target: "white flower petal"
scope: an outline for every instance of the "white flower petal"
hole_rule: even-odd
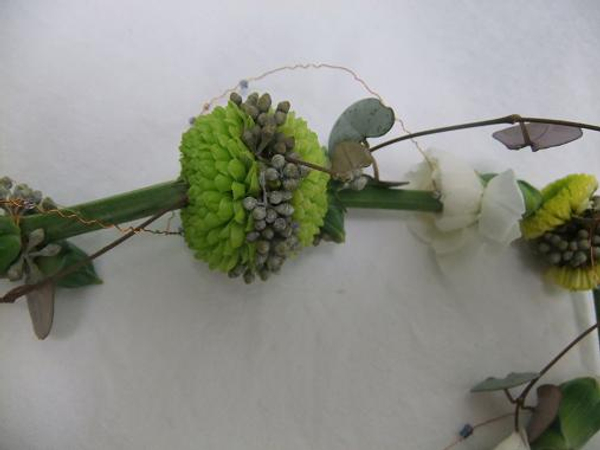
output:
[[[493,450],[530,450],[530,448],[526,434],[522,429],[520,433],[515,431],[497,446]]]
[[[482,199],[481,212],[479,219],[479,231],[481,235],[497,243],[506,245],[521,236],[519,223],[525,211],[525,204],[515,176],[513,170],[508,170],[492,178],[484,191]]]

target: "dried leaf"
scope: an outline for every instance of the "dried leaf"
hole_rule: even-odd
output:
[[[390,108],[385,106],[376,98],[367,98],[356,102],[348,107],[340,116],[335,123],[330,134],[328,146],[329,154],[333,154],[338,144],[345,141],[362,142],[369,137],[378,137],[387,133],[393,126],[395,119],[394,111]]]
[[[505,145],[508,149],[517,150],[527,146],[531,146],[534,152],[539,150],[563,145],[580,138],[584,134],[579,127],[541,123],[528,123],[526,124],[513,126],[493,133],[492,137]],[[523,131],[522,127],[524,127],[529,138],[529,142]]]
[[[54,301],[55,287],[53,283],[46,283],[39,288],[27,294],[27,303],[34,331],[39,340],[43,340],[48,336],[52,327],[54,314]],[[28,277],[27,284],[32,284],[37,282]]]
[[[527,432],[530,442],[533,442],[545,432],[555,419],[558,413],[561,400],[562,400],[562,393],[559,386],[546,384],[537,388],[538,402],[528,425]]]
[[[331,170],[340,176],[350,178],[352,177],[352,172],[358,169],[368,167],[373,163],[373,158],[369,150],[363,145],[359,143],[350,141],[344,141],[336,145],[334,152],[331,158]]]
[[[508,389],[525,384],[537,378],[539,378],[540,374],[536,372],[514,373],[508,373],[507,377],[501,378],[490,377],[475,386],[471,390],[471,392],[477,392],[496,391]]]

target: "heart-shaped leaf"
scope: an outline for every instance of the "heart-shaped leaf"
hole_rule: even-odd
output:
[[[530,145],[534,152],[539,150],[563,145],[580,138],[583,134],[582,130],[578,127],[543,123],[528,123],[514,126],[495,132],[492,137],[504,144],[508,149],[517,150]]]
[[[546,384],[537,388],[538,402],[528,425],[527,430],[529,441],[533,442],[541,436],[545,432],[555,419],[558,414],[560,403],[562,399],[562,393],[559,386]]]
[[[377,98],[367,98],[356,102],[347,108],[336,121],[330,134],[328,146],[329,154],[332,155],[338,143],[346,141],[363,142],[366,138],[373,137],[378,137],[387,133],[393,126],[395,119],[394,111],[390,108],[385,106]]]
[[[479,392],[496,391],[508,389],[525,384],[537,378],[539,378],[540,374],[536,372],[513,373],[508,374],[506,377],[502,378],[490,377],[474,386],[471,390],[471,392]]]
[[[62,270],[87,258],[87,254],[83,250],[67,241],[62,241],[58,243],[62,248],[60,253],[54,256],[48,257],[40,257],[36,259],[36,263],[45,276],[50,276]],[[57,281],[57,287],[74,288],[97,284],[101,284],[102,280],[98,276],[91,262],[84,265],[72,273],[64,277]]]
[[[357,142],[345,141],[337,144],[333,153],[331,156],[331,170],[343,179],[351,179],[354,171],[370,166],[373,162],[373,158],[369,150],[363,145]]]

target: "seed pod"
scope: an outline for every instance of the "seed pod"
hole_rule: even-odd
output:
[[[257,253],[255,257],[255,264],[260,267],[260,266],[264,265],[268,258],[268,254],[264,253]]]
[[[260,231],[264,230],[265,229],[267,225],[265,221],[264,220],[254,221],[254,226],[255,230]]]
[[[257,205],[258,202],[256,198],[252,197],[245,197],[242,203],[244,208],[245,209],[249,211],[253,210]]]
[[[268,115],[268,114],[264,113],[259,114],[259,115],[256,122],[261,126],[263,126],[267,123]]]
[[[289,101],[283,101],[278,103],[276,110],[282,112],[286,114],[289,112],[290,106],[291,106]]]
[[[263,206],[257,206],[252,212],[252,217],[257,221],[262,221],[266,216],[266,208]]]
[[[278,179],[279,180],[269,181],[268,184],[268,188],[271,190],[277,190],[281,188],[282,184],[280,180]]]
[[[0,179],[0,186],[7,188],[5,189],[10,189],[13,187],[14,183],[14,181],[9,177],[5,176],[1,178]]]
[[[552,235],[550,239],[550,243],[554,246],[559,246],[557,245],[561,242],[561,238],[557,235]]]
[[[40,204],[40,206],[44,211],[56,209],[57,207],[56,203],[49,197],[45,197]]]
[[[267,212],[265,220],[268,223],[273,223],[278,217],[278,215],[275,209],[270,208],[266,210],[268,211]]]
[[[596,259],[600,258],[600,247],[598,246],[596,247],[594,247],[593,250],[594,258]]]
[[[264,113],[268,111],[271,106],[272,101],[270,96],[268,93],[264,93],[259,99],[257,103],[258,109],[262,112]]]
[[[546,241],[550,242],[552,238],[554,235],[551,233],[546,233],[543,235],[543,239]]]
[[[287,163],[283,169],[283,175],[288,178],[298,178],[300,174],[299,170],[297,165],[292,163]]]
[[[292,199],[293,197],[293,192],[289,191],[282,191],[282,197],[283,201],[288,201]]]
[[[578,248],[581,250],[588,250],[591,248],[590,241],[588,240],[579,240],[578,243]]]
[[[281,191],[271,191],[269,195],[269,200],[272,205],[276,205],[282,202],[283,198],[283,195]]]
[[[569,245],[567,241],[563,240],[561,240],[557,246],[557,247],[560,251],[564,251],[567,250],[568,246]]]
[[[249,284],[253,282],[255,278],[255,274],[251,270],[247,270],[244,274],[243,279],[244,277],[244,282],[247,284]]]
[[[594,235],[592,239],[592,243],[595,245],[600,245],[600,236],[596,235]]]
[[[587,260],[588,259],[586,254],[580,251],[579,251],[575,253],[571,262],[572,265],[577,266],[584,264]]]
[[[284,241],[280,241],[275,245],[274,250],[275,254],[280,256],[284,256],[288,253],[289,249],[288,244]]]
[[[256,105],[258,101],[259,98],[259,94],[257,92],[253,92],[247,97],[246,102],[247,103],[254,105]]]
[[[298,185],[298,180],[296,179],[289,178],[284,180],[283,180],[282,184],[285,190],[289,191],[293,191],[297,189]]]
[[[577,241],[570,241],[569,244],[568,249],[572,251],[576,251],[578,248],[578,246]]]
[[[260,140],[260,144],[257,151],[261,152],[266,148],[271,141],[273,137],[275,130],[273,126],[269,124],[263,127],[261,131]]]
[[[288,203],[283,203],[281,204],[276,206],[275,209],[280,215],[285,216],[289,216],[293,215],[294,211],[294,209],[292,205]]]
[[[549,252],[551,247],[547,243],[543,242],[542,242],[540,243],[539,243],[537,248],[540,253],[544,254]]]
[[[265,239],[269,240],[273,239],[273,238],[275,234],[272,228],[268,227],[261,232],[261,236]]]
[[[589,238],[589,233],[588,231],[584,229],[580,229],[577,233],[577,237],[578,237],[581,239],[585,239]]]
[[[262,129],[260,125],[254,125],[250,130],[253,136],[254,136],[255,142],[259,142],[258,141],[260,138],[261,129]]]
[[[267,261],[267,267],[272,271],[278,271],[281,267],[284,261],[281,257],[277,256],[270,256]]]
[[[265,174],[265,179],[268,181],[275,181],[279,179],[279,172],[274,168],[270,167],[264,172]]]
[[[287,223],[285,219],[281,218],[277,218],[274,222],[272,226],[275,231],[280,232],[287,228]]]
[[[302,178],[306,177],[310,173],[311,169],[308,167],[304,165],[299,165],[300,175]]]
[[[286,238],[290,237],[292,235],[293,231],[291,227],[288,227],[283,230],[279,232],[280,235]]]
[[[287,114],[281,111],[277,111],[274,116],[275,122],[278,125],[282,125],[286,122],[287,118]]]
[[[241,109],[249,116],[254,120],[258,117],[259,113],[259,111],[257,107],[252,105],[253,104],[246,103],[242,105]]]
[[[283,142],[279,142],[274,145],[273,150],[277,153],[282,155],[286,153],[287,149],[285,143]]]
[[[270,247],[270,243],[267,241],[263,240],[259,240],[256,244],[256,249],[258,253],[267,254],[269,251]]]
[[[251,150],[255,150],[256,146],[256,140],[253,134],[250,130],[245,130],[242,135],[241,139],[244,144]]]
[[[548,255],[548,261],[549,263],[554,265],[558,264],[561,260],[561,256],[560,253],[556,252],[553,252]]]
[[[573,258],[574,252],[572,251],[566,251],[562,253],[562,258],[565,262],[569,261]]]
[[[283,141],[285,145],[288,150],[292,150],[295,146],[295,141],[294,137],[289,136],[286,136]]]
[[[260,236],[260,235],[257,231],[253,231],[246,234],[246,241],[249,242],[255,242]]]
[[[259,271],[259,276],[262,281],[267,281],[270,275],[270,273],[268,270],[264,269],[263,269]]]
[[[244,265],[240,264],[233,269],[228,272],[228,276],[231,278],[236,278],[240,276],[246,269],[246,267]]]
[[[285,165],[286,164],[285,157],[281,154],[277,154],[272,157],[271,162],[272,166],[277,169],[282,169]]]
[[[230,96],[230,101],[231,101],[237,105],[239,107],[242,103],[243,99],[242,98],[237,92],[233,92]]]

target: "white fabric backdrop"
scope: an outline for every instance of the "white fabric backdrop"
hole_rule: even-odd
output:
[[[352,211],[347,216],[347,244],[320,246],[287,263],[280,277],[248,287],[211,271],[193,258],[179,238],[138,236],[97,263],[104,285],[59,294],[53,333],[44,343],[34,340],[25,304],[0,307],[0,449],[257,449],[314,450],[389,449],[440,450],[452,441],[458,428],[510,410],[501,395],[470,396],[468,389],[482,378],[512,371],[537,370],[592,320],[589,295],[572,296],[544,284],[515,247],[483,266],[467,286],[442,278],[428,249],[407,232],[401,212]],[[4,173],[39,188],[63,204],[72,204],[175,178],[179,171],[177,147],[188,118],[198,113],[204,101],[245,78],[286,63],[327,62],[351,67],[373,86],[414,130],[515,113],[600,123],[599,5],[594,0],[575,2],[457,1],[303,2],[15,1],[0,2],[0,164]],[[507,151],[489,137],[491,130],[476,130],[430,137],[421,142],[461,155],[483,172],[514,168],[519,176],[540,185],[571,172],[598,173],[600,136],[589,133],[575,144],[539,154]],[[291,102],[325,142],[332,123],[348,104],[367,95],[348,75],[322,70],[282,73],[250,86]],[[548,375],[555,383],[577,375],[598,373],[597,340],[589,339]],[[421,158],[412,146],[405,144],[381,153],[382,174],[396,180]],[[458,449],[483,449],[510,430],[510,419],[484,429]],[[87,250],[97,249],[115,237],[115,232],[100,232],[73,240]]]

